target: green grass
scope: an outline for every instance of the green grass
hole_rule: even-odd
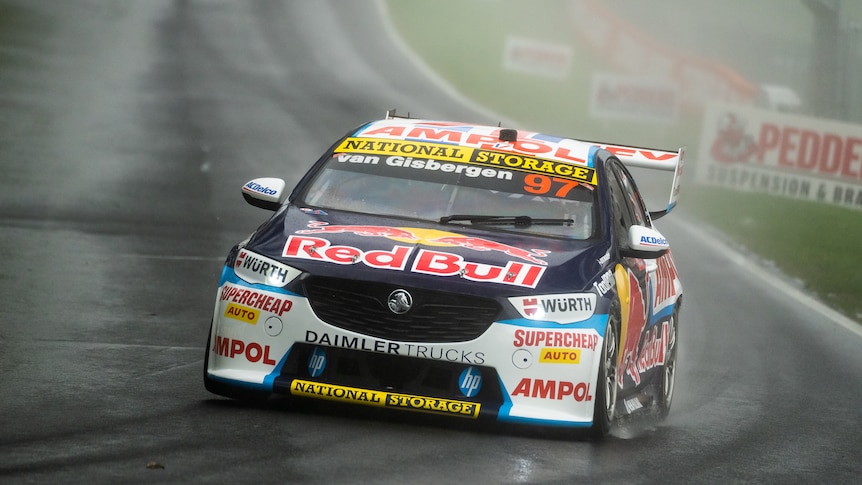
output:
[[[587,139],[669,148],[688,145],[687,172],[695,172],[700,134],[700,114],[683,112],[675,123],[659,124],[592,120],[588,114],[591,74],[607,68],[578,42],[568,8],[571,0],[389,0],[387,4],[398,33],[434,70],[467,97],[521,124],[521,128]],[[684,186],[680,207],[718,229],[765,260],[771,261],[786,274],[803,281],[807,289],[850,317],[862,321],[862,272],[858,268],[862,259],[856,252],[862,239],[862,214],[854,210],[760,194],[739,193],[715,188]],[[713,32],[737,31],[755,47],[758,39],[794,46],[810,44],[811,13],[798,4],[790,8],[785,0],[729,0],[699,6],[708,9],[709,21],[719,25]],[[572,73],[567,79],[551,79],[506,71],[503,67],[503,47],[509,34],[570,47],[574,58]],[[604,4],[614,9],[634,9],[653,17],[639,26],[651,25],[656,35],[664,35],[663,42],[673,42],[674,36],[698,40],[699,32],[685,32],[703,18],[703,10],[691,9],[691,0],[664,0],[653,8],[633,0],[609,0]],[[680,49],[701,49],[701,55],[721,55],[719,43],[706,40],[700,45],[675,45]],[[756,55],[748,55],[749,65],[765,62]],[[660,7],[676,14],[668,15],[653,11]],[[781,15],[750,15],[781,10]]]
[[[814,292],[824,301],[850,317],[862,321],[862,273],[859,269],[859,243],[862,239],[862,215],[859,211],[806,201],[783,198],[762,194],[733,192],[716,188],[698,187],[681,196],[681,205],[699,218],[718,228],[736,242],[765,260],[772,262],[787,275],[803,281],[807,289]]]

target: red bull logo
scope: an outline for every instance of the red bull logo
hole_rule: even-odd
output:
[[[539,249],[526,249],[482,238],[463,235],[439,230],[419,228],[402,228],[385,226],[347,225],[329,225],[324,222],[315,221],[308,225],[309,229],[296,231],[297,234],[346,233],[367,237],[383,237],[402,242],[435,246],[461,247],[467,249],[486,252],[497,252],[535,264],[546,266],[547,262],[538,258],[546,258],[550,251]]]
[[[647,322],[647,303],[637,278],[631,271],[626,270],[629,281],[629,303],[627,328],[622,345],[621,356],[617,379],[618,384],[622,389],[624,373],[628,370],[631,378],[636,384],[640,384],[640,374],[632,371],[635,367],[638,354],[638,344]]]
[[[514,261],[510,261],[504,266],[499,266],[468,261],[459,255],[441,251],[422,249],[418,252],[410,272],[445,277],[454,276],[478,282],[488,282],[535,288],[546,268],[542,266]],[[376,250],[366,251],[349,245],[335,245],[329,240],[318,237],[290,236],[287,241],[282,255],[286,257],[346,265],[360,264],[377,269],[404,270],[414,247],[396,245],[390,250]]]
[[[623,371],[633,380],[636,385],[641,383],[641,375],[659,365],[664,365],[667,346],[669,342],[669,327],[668,322],[662,322],[661,326],[655,326],[650,329],[646,330],[643,343],[635,358],[631,353],[626,354],[632,358],[625,358],[625,366],[619,369]]]

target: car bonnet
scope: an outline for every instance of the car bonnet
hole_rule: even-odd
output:
[[[307,208],[290,207],[262,226],[245,248],[298,269],[318,275],[464,292],[475,294],[504,296],[540,292],[566,292],[586,290],[608,263],[608,247],[599,242],[537,236],[464,225],[442,225],[364,214],[336,213]]]

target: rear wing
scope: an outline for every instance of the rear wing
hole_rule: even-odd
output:
[[[679,194],[685,155],[686,147],[682,147],[676,152],[657,149],[608,145],[601,145],[601,147],[613,153],[622,163],[628,167],[644,168],[674,172],[668,203],[664,210],[650,212],[651,219],[657,219],[667,214],[675,207]]]
[[[650,148],[615,145],[586,141],[573,138],[571,139],[595,145],[612,153],[626,166],[659,170],[674,172],[669,200],[665,209],[658,211],[649,211],[651,219],[657,219],[667,214],[675,207],[678,198],[684,162],[685,147],[679,148],[677,152]],[[501,129],[500,141],[514,141],[518,133],[514,130]],[[386,119],[411,119],[409,111],[406,116],[396,114],[396,109],[389,109],[386,113]],[[514,137],[510,140],[503,138],[507,130]]]

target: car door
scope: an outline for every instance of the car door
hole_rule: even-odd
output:
[[[621,389],[629,389],[640,385],[642,374],[647,370],[639,363],[646,333],[649,325],[649,314],[651,309],[650,282],[655,276],[657,265],[656,260],[631,257],[620,255],[615,272],[620,302],[621,323],[620,334],[620,347],[617,382]],[[648,213],[631,176],[624,166],[614,159],[608,161],[608,175],[613,215],[613,235],[616,247],[620,250],[631,249],[628,238],[629,228],[634,224],[652,227]]]

